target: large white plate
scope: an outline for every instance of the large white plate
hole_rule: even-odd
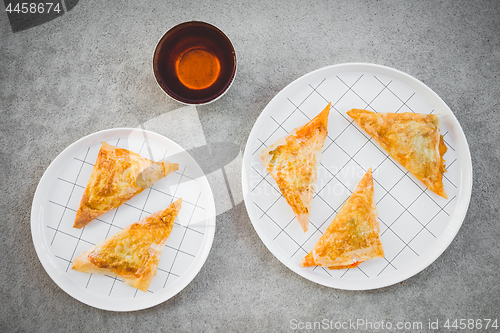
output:
[[[123,128],[106,130],[82,138],[61,152],[46,170],[38,185],[33,201],[31,217],[31,228],[34,245],[41,263],[54,282],[70,295],[80,301],[97,308],[115,311],[129,311],[147,308],[165,301],[178,293],[196,276],[208,256],[214,237],[216,212],[212,193],[208,182],[201,169],[193,158],[174,142],[158,134],[144,130]],[[72,260],[79,254],[130,224],[166,207],[177,198],[183,198],[182,207],[166,244],[155,276],[147,293],[125,285],[120,278],[103,275],[81,273],[71,269]],[[144,157],[154,160],[166,159],[179,164],[179,170],[162,179],[116,209],[101,216],[80,230],[72,228],[77,209],[101,145],[102,141],[134,151]]]
[[[286,266],[305,278],[323,285],[340,289],[359,290],[379,288],[405,280],[426,268],[447,248],[459,230],[469,205],[472,183],[472,168],[469,148],[464,134],[457,120],[447,105],[428,87],[413,77],[394,69],[374,64],[350,63],[322,68],[305,75],[291,83],[275,96],[262,112],[251,131],[244,153],[243,170],[243,189],[246,207],[255,230],[269,250]],[[438,115],[442,123],[441,130],[448,150],[445,157],[448,172],[444,174],[444,187],[450,199],[444,199],[427,190],[424,185],[397,163],[345,113],[352,108],[366,109],[378,112],[412,112]],[[373,168],[375,192],[382,242],[386,257],[369,260],[352,269],[330,270],[320,267],[302,268],[299,262],[312,248],[331,222],[344,201],[348,198],[369,167]],[[317,189],[313,200],[309,231],[304,233],[274,181],[260,161],[259,154],[262,150],[318,114],[328,103],[332,102],[326,139],[318,173]]]

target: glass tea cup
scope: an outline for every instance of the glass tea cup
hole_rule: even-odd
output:
[[[201,105],[210,103],[221,97],[229,88],[234,80],[237,64],[235,50],[228,37],[219,28],[204,22],[192,21],[179,24],[166,32],[157,44],[153,57],[153,70],[157,83],[167,95],[184,104],[193,105]]]

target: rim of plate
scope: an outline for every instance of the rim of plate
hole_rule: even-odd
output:
[[[31,212],[31,234],[36,253],[43,267],[51,279],[66,293],[80,302],[99,309],[118,312],[142,310],[163,303],[177,294],[189,284],[199,272],[205,263],[213,243],[215,233],[216,217],[215,205],[211,188],[206,177],[197,163],[190,154],[186,154],[195,168],[198,168],[205,179],[208,192],[204,195],[209,195],[211,213],[207,215],[207,225],[211,230],[203,240],[204,244],[191,268],[184,274],[182,283],[178,283],[172,290],[165,290],[152,297],[134,299],[134,303],[125,302],[123,298],[113,299],[85,291],[62,271],[52,259],[44,241],[41,221],[39,217],[44,206],[46,187],[51,184],[51,180],[57,173],[57,164],[65,160],[79,145],[95,138],[113,135],[117,137],[133,132],[141,132],[158,140],[174,147],[181,152],[187,152],[180,145],[168,138],[152,131],[136,128],[112,128],[89,134],[72,143],[56,156],[44,172],[37,186],[34,196]]]
[[[277,93],[266,106],[257,119],[249,135],[245,148],[242,166],[242,187],[245,205],[253,226],[260,238],[272,254],[283,264],[302,277],[319,284],[337,289],[352,290],[366,290],[382,288],[405,280],[421,272],[436,260],[449,246],[461,227],[469,206],[472,189],[473,177],[471,156],[466,137],[456,117],[448,106],[435,92],[422,82],[414,77],[397,69],[377,64],[352,62],[326,66],[309,72],[291,82]],[[250,206],[249,191],[249,172],[247,168],[251,160],[251,155],[250,151],[259,134],[257,129],[261,128],[266,118],[272,111],[283,95],[286,95],[287,90],[308,80],[319,73],[328,71],[345,72],[374,72],[388,76],[407,84],[423,95],[431,105],[440,107],[440,111],[445,113],[460,130],[453,132],[457,140],[457,144],[461,147],[460,151],[462,172],[461,177],[461,187],[455,210],[450,218],[449,225],[439,242],[435,243],[432,250],[427,254],[427,260],[417,260],[418,265],[406,268],[403,273],[393,274],[384,280],[375,278],[364,281],[362,285],[355,282],[345,280],[341,281],[329,280],[336,283],[329,283],[323,279],[316,278],[294,262],[287,256],[273,242],[264,226],[258,222],[254,207]]]

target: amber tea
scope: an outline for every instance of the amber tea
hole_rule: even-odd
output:
[[[203,22],[186,22],[175,27],[168,31],[159,42],[155,51],[153,63],[154,72],[158,83],[166,93],[178,101],[189,104],[203,104],[214,100],[221,96],[229,87],[234,77],[236,70],[236,58],[233,46],[229,40],[218,28]]]

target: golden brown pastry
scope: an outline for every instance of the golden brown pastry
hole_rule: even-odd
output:
[[[172,172],[178,169],[178,164],[171,163],[166,161],[154,162],[126,149],[115,147],[105,142],[103,142],[93,169],[80,203],[76,216],[73,227],[80,229],[97,217],[119,206],[151,185],[155,182]]]
[[[178,199],[166,209],[153,214],[127,227],[76,257],[73,263],[72,269],[86,273],[108,274],[120,276],[126,284],[146,292],[153,278],[156,274],[157,268],[164,245],[171,232],[175,220],[181,207],[182,199]]]
[[[398,162],[423,183],[432,191],[446,199],[448,198],[443,188],[442,175],[445,169],[443,156],[447,150],[439,131],[440,121],[438,117],[432,114],[402,113],[377,113],[366,110],[354,109],[346,112]]]
[[[308,230],[308,226],[310,213],[319,164],[324,143],[327,133],[328,118],[331,102],[327,107],[314,118],[306,124],[293,130],[289,135],[280,139],[272,145],[263,150],[260,155],[261,160],[269,172],[276,181],[279,188],[286,200],[293,210],[304,232]]]
[[[383,247],[379,235],[379,224],[377,220],[377,213],[374,198],[374,191],[372,173],[371,167],[364,176],[350,197],[343,205],[330,225],[318,241],[311,252],[303,259],[302,266],[313,266],[317,265],[327,267],[330,269],[337,269],[352,268],[369,259],[380,257],[384,257]]]

